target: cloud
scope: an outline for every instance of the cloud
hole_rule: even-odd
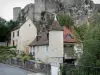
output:
[[[100,4],[100,0],[93,0],[94,2],[95,3]]]

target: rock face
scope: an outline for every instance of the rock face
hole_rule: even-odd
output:
[[[43,16],[46,12],[49,13],[53,13],[51,14],[60,12],[62,13],[63,11],[63,13],[73,17],[75,21],[76,24],[81,23],[81,21],[89,19],[87,17],[89,16],[90,17],[92,13],[94,7],[93,4],[94,4],[93,1],[89,0],[35,0],[35,2],[33,5],[32,3],[25,6],[25,8],[20,11],[22,12],[20,12],[18,20],[22,22],[25,22],[27,18],[27,16],[33,20],[31,21],[35,20],[37,21],[41,20],[42,17],[40,16]]]
[[[22,9],[17,19],[19,21],[22,23],[26,21],[28,17],[29,18],[33,21],[34,17],[34,13],[35,9],[34,4],[30,3],[31,4],[27,4],[24,8],[25,9]]]

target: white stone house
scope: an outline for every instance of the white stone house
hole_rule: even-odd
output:
[[[77,39],[68,28],[64,27],[62,27],[60,26],[58,21],[56,20],[58,19],[55,19],[48,32],[40,32],[37,36],[35,40],[29,45],[30,47],[30,52],[35,56],[35,60],[38,60],[44,63],[51,63],[49,64],[53,63],[54,64],[67,62],[68,63],[74,63],[74,61],[76,60],[76,56],[77,57],[80,57],[80,53],[82,53],[82,48],[78,48],[80,47],[78,46],[82,44],[78,41],[81,41]],[[76,55],[77,53],[77,56]]]
[[[14,29],[11,33],[11,46],[16,46],[16,49],[20,51],[23,51],[28,52],[29,48],[28,45],[36,38],[37,34],[37,28],[36,27],[31,20],[32,19],[27,18],[26,22],[21,25],[19,25],[16,27]]]

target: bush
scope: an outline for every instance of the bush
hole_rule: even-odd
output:
[[[24,63],[29,60],[30,60],[30,57],[27,55],[23,56],[21,59]]]

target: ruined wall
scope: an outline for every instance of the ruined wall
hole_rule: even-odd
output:
[[[19,16],[19,14],[21,11],[21,7],[14,7],[13,10],[13,21],[16,21]]]

